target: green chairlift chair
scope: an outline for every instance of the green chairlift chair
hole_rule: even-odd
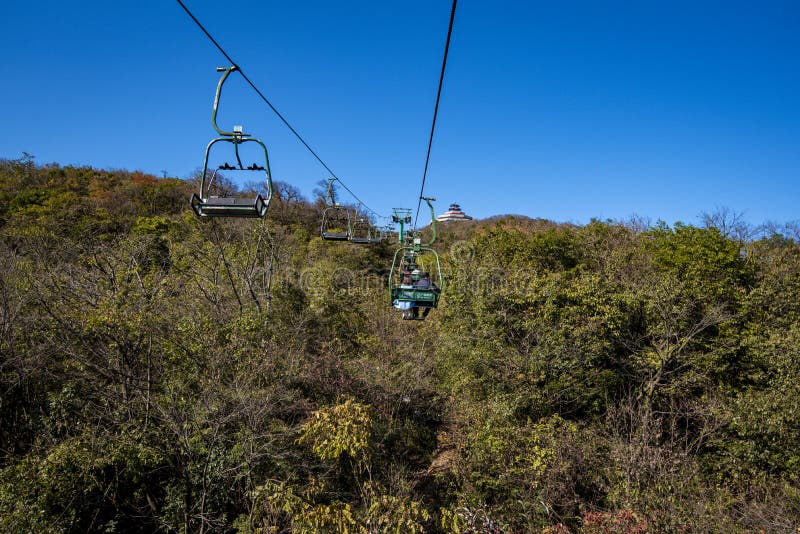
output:
[[[443,284],[443,278],[439,256],[431,246],[436,239],[435,216],[431,201],[436,199],[423,197],[430,208],[432,220],[432,240],[422,245],[420,237],[415,237],[410,244],[404,244],[403,225],[410,222],[410,209],[405,216],[405,212],[395,208],[396,215],[393,219],[401,225],[398,240],[401,245],[395,252],[389,278],[389,292],[392,305],[402,310],[404,319],[413,320],[424,320],[430,310],[438,307]],[[422,316],[418,313],[422,309]],[[423,279],[428,282],[423,284]]]
[[[335,178],[328,179],[327,198],[327,205],[323,210],[320,231],[322,239],[326,240],[341,241],[346,241],[350,239],[351,235],[351,217],[349,209],[340,205],[336,202],[333,184]]]
[[[192,195],[190,204],[196,215],[202,217],[262,218],[266,215],[272,196],[272,185],[267,148],[262,141],[242,132],[242,126],[234,126],[233,131],[225,131],[218,127],[216,118],[223,84],[231,73],[239,69],[234,66],[225,68],[217,68],[217,72],[224,72],[217,86],[212,114],[212,125],[221,137],[213,139],[207,146],[200,183],[200,190]],[[214,183],[220,170],[247,171],[264,175],[266,196],[259,193],[252,197],[214,195]],[[236,165],[230,165],[226,162],[213,171],[211,177],[207,180],[209,169],[209,158],[212,148],[218,143],[232,143],[234,150]],[[256,143],[263,152],[263,164],[254,163],[246,168],[242,163],[239,152],[239,146],[246,143]]]
[[[350,241],[357,244],[374,244],[374,230],[370,221],[365,217],[356,217],[351,226]]]

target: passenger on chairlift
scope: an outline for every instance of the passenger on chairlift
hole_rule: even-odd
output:
[[[411,271],[407,271],[403,273],[403,274],[401,282],[401,288],[408,289],[413,287],[413,283],[411,275]]]
[[[430,247],[436,239],[435,225],[436,221],[431,198],[421,197],[429,206],[431,213],[431,241],[423,244],[418,234],[402,227],[403,220],[396,213],[394,220],[401,223],[399,238],[400,248],[395,252],[390,273],[389,287],[392,305],[402,311],[403,320],[423,320],[433,308],[437,308],[442,290],[431,276],[431,272],[421,266],[423,259],[425,266],[433,269],[440,286],[442,282],[441,266],[438,254]],[[421,315],[419,308],[423,308]]]
[[[419,279],[416,284],[416,288],[421,289],[431,289],[432,285],[429,273],[425,272],[420,272]]]

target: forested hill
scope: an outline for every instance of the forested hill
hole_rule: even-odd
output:
[[[265,220],[199,220],[187,206],[192,183],[131,172],[37,164],[27,158],[0,161],[0,532],[577,532],[795,532],[800,524],[800,252],[797,240],[773,230],[754,240],[732,231],[724,217],[710,218],[706,227],[593,222],[582,227],[516,217],[441,226],[438,244],[447,281],[440,306],[423,322],[401,321],[385,290],[393,246],[323,242],[318,236],[320,206],[282,183]]]

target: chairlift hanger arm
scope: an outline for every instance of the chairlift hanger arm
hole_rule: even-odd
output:
[[[328,197],[329,205],[334,207],[337,205],[335,199],[335,192],[333,187],[333,183],[337,178],[329,178],[328,181],[327,191]]]
[[[237,66],[228,67],[217,67],[217,72],[223,72],[216,89],[212,113],[212,123],[215,130],[222,136],[231,137],[240,139],[249,136],[241,131],[241,127],[234,127],[234,131],[225,131],[220,128],[217,123],[217,115],[221,96],[222,88],[229,75],[233,72],[239,70]]]
[[[423,246],[430,247],[435,241],[437,236],[436,231],[436,220],[434,208],[432,202],[436,200],[435,198],[431,197],[427,197],[421,196],[420,198],[425,201],[428,205],[430,209],[431,215],[431,221],[432,237],[430,241]]]

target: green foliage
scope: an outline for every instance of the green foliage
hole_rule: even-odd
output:
[[[673,229],[660,227],[646,234],[654,239],[651,245],[656,262],[661,268],[676,274],[679,280],[687,284],[687,288],[693,296],[715,302],[735,303],[745,292],[752,280],[752,273],[740,253],[740,245],[735,241],[723,237],[716,228],[703,229],[679,224]]]
[[[372,420],[370,416],[368,407],[350,398],[335,406],[318,410],[312,413],[311,417],[302,427],[302,436],[298,439],[298,443],[311,445],[312,449],[317,456],[324,461],[337,461],[344,454],[355,460],[361,462],[365,461],[369,446]]]
[[[430,519],[430,515],[421,501],[413,500],[407,496],[399,497],[376,492],[376,486],[365,487],[364,492],[367,497],[368,506],[360,510],[347,503],[336,500],[326,503],[314,502],[324,492],[324,488],[312,483],[302,494],[297,494],[292,486],[270,482],[255,489],[259,505],[256,513],[248,519],[242,517],[238,522],[239,532],[270,531],[274,526],[270,520],[283,515],[288,516],[293,531],[302,532],[369,533],[373,532],[396,533],[418,533],[425,532],[424,523]],[[255,527],[259,523],[263,527]]]
[[[590,465],[586,458],[586,448],[593,438],[575,424],[556,415],[522,425],[499,421],[491,416],[478,425],[466,438],[469,447],[463,451],[463,461],[457,463],[457,471],[471,491],[468,499],[472,506],[483,505],[490,510],[492,516],[504,518],[511,529],[529,531],[545,527],[554,516],[563,518],[576,517],[580,493],[587,491],[593,485]]]
[[[424,524],[430,519],[430,514],[425,508],[423,502],[406,497],[398,497],[390,495],[380,495],[373,498],[366,512],[365,526],[368,532],[381,532],[395,534],[417,534],[425,532]]]
[[[387,302],[386,281],[393,251],[388,245],[361,247],[319,239],[320,210],[287,184],[281,184],[267,220],[198,220],[187,207],[193,183],[132,172],[38,164],[28,156],[0,162],[0,529],[4,532],[617,532],[788,532],[800,525],[800,389],[800,245],[777,232],[749,242],[739,226],[734,239],[725,224],[644,227],[598,220],[579,226],[509,216],[442,226],[437,244],[447,280],[440,307],[423,323],[402,322]]]

